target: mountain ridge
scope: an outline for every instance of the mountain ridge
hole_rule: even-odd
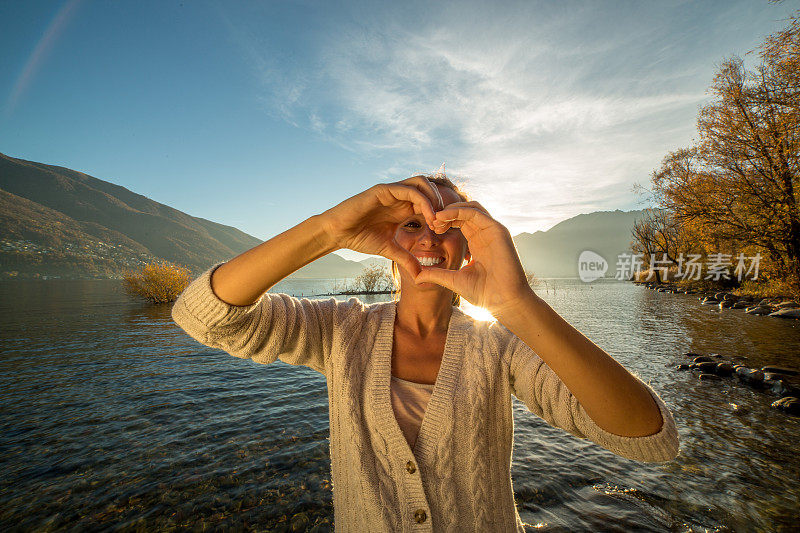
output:
[[[68,168],[15,158],[0,153],[0,199],[4,208],[0,219],[0,272],[6,276],[97,277],[116,277],[149,261],[165,260],[187,266],[196,273],[257,245],[262,241],[233,227],[192,216],[123,187]],[[357,263],[326,256],[295,273],[293,277],[318,277],[327,270],[342,277],[360,268]]]

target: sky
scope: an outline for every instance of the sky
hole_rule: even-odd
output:
[[[709,99],[707,90],[721,61],[736,54],[755,65],[757,49],[767,35],[780,30],[800,3],[759,0],[688,1],[364,2],[307,1],[283,2],[194,1],[0,0],[0,152],[9,156],[68,167],[120,185],[189,214],[235,227],[264,240],[377,183],[396,181],[446,165],[447,172],[514,234],[544,230],[569,217],[595,211],[649,207],[633,184],[645,185],[666,154],[693,142],[698,109]]]

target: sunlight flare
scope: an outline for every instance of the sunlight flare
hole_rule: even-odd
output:
[[[486,309],[472,304],[462,298],[461,303],[461,307],[462,311],[476,320],[480,321],[484,321],[491,322],[496,321],[496,318]]]

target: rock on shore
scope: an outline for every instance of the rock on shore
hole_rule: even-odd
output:
[[[746,314],[788,319],[800,319],[800,305],[796,301],[773,297],[769,298],[760,298],[749,296],[741,296],[722,291],[706,292],[680,288],[670,284],[657,284],[652,282],[638,284],[659,292],[690,294],[697,294],[702,305],[715,305],[722,309],[745,309]]]
[[[738,382],[755,390],[773,394],[778,396],[782,399],[772,403],[772,407],[793,415],[800,407],[800,400],[796,400],[800,395],[800,373],[797,369],[768,365],[756,370],[740,364],[734,364],[719,354],[713,353],[702,355],[695,352],[689,352],[682,354],[692,362],[675,365],[676,370],[691,370],[702,381],[719,381],[734,375]]]

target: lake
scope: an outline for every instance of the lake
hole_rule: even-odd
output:
[[[330,531],[333,519],[328,444],[327,393],[323,376],[307,369],[283,364],[259,365],[198,344],[171,322],[169,306],[154,306],[127,298],[118,281],[0,281],[0,430],[0,529],[5,531],[92,530],[192,530]],[[719,353],[757,368],[767,364],[800,367],[800,323],[700,305],[696,297],[662,293],[611,279],[584,284],[577,280],[546,280],[536,291],[566,319],[642,379],[652,385],[672,410],[682,439],[679,458],[663,465],[632,462],[545,424],[515,399],[515,443],[512,474],[519,513],[533,531],[796,531],[800,522],[800,420],[768,408],[777,397],[741,386],[734,379],[710,383],[673,369],[686,351]],[[329,292],[333,280],[295,280],[281,283],[273,291],[306,296]]]

